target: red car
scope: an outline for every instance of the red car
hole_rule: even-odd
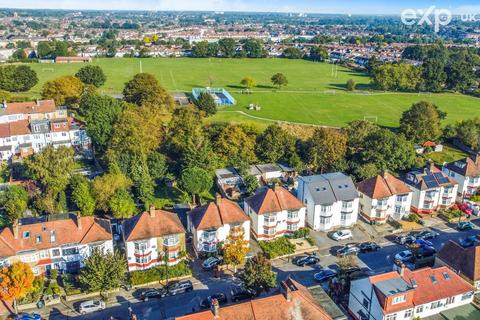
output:
[[[469,204],[465,203],[463,203],[458,205],[459,210],[463,211],[466,215],[470,215],[474,212],[473,211],[470,207]]]

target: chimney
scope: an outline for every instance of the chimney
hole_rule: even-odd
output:
[[[213,299],[211,305],[211,310],[214,315],[214,318],[219,318],[220,316],[220,308],[219,303],[217,299]]]
[[[216,195],[216,203],[218,207],[220,205],[222,200],[222,196],[218,193]]]
[[[39,99],[36,99],[36,106],[40,106],[40,104]]]
[[[3,108],[6,109],[7,107],[7,101],[5,100],[3,100]]]
[[[276,189],[277,183],[275,182],[273,182],[272,186],[272,190],[275,191]]]
[[[12,232],[13,230],[14,239],[18,239],[19,233],[19,226],[18,219],[15,219],[12,225]]]
[[[78,230],[82,230],[81,216],[79,211],[77,211],[76,215],[76,219]]]
[[[400,265],[400,269],[399,271],[400,277],[404,278],[402,277],[404,277],[405,268],[405,264],[401,263]]]
[[[474,161],[476,166],[477,164],[477,167],[480,163],[480,155],[478,152],[475,156]]]
[[[149,213],[150,217],[154,218],[155,216],[155,210],[156,212],[155,206],[151,205],[149,208]]]
[[[286,300],[289,302],[292,300],[292,292],[293,290],[288,286],[287,281],[289,281],[289,279],[285,279],[287,280],[281,282],[281,286],[280,289]]]

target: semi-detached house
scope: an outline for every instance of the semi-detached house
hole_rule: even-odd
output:
[[[33,218],[24,218],[15,223],[10,227],[3,228],[0,232],[0,266],[9,265],[17,261],[21,261],[30,265],[34,274],[39,275],[47,273],[53,269],[63,272],[77,272],[83,265],[84,261],[92,252],[96,248],[103,251],[113,252],[113,245],[111,227],[109,220],[92,217],[82,217],[78,214],[58,214]]]
[[[412,271],[403,267],[399,272],[394,271],[352,281],[350,288],[348,310],[351,316],[357,320],[409,320],[417,317],[422,319],[426,317],[438,314],[444,311],[471,303],[474,295],[474,287],[468,283],[447,267],[425,268]]]
[[[469,157],[449,163],[445,163],[442,167],[442,171],[447,175],[452,178],[458,183],[458,187],[457,194],[460,197],[468,197],[474,195],[480,186],[480,156],[476,155],[473,159]]]
[[[125,221],[122,226],[123,233],[123,237],[125,244],[128,267],[129,271],[142,270],[154,267],[163,264],[174,265],[182,260],[185,249],[185,230],[178,217],[175,213],[156,209],[152,206],[149,211],[137,215]]]
[[[252,196],[245,199],[244,206],[244,210],[251,219],[251,228],[253,236],[258,240],[268,240],[283,236],[292,233],[301,228],[305,227],[305,206],[294,196],[288,191],[282,187],[274,185],[272,188],[264,188]]]
[[[338,172],[318,175],[306,176],[302,176],[298,178],[297,198],[306,206],[306,217],[307,225],[311,228],[318,231],[326,231],[338,227],[347,227],[356,223],[358,217],[359,203],[359,194],[351,178],[342,173]]]

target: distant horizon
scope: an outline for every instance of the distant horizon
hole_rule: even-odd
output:
[[[444,9],[448,9],[457,14],[464,13],[476,13],[480,15],[480,5],[478,1],[464,0],[459,1],[455,0],[447,1],[408,0],[393,4],[389,1],[381,0],[346,0],[333,4],[329,1],[319,0],[264,0],[260,1],[252,0],[142,0],[135,1],[127,0],[106,0],[102,1],[86,0],[80,2],[75,0],[46,0],[41,2],[30,0],[16,0],[15,7],[11,6],[10,0],[0,0],[1,9],[34,10],[59,10],[108,11],[125,11],[206,12],[257,13],[303,13],[307,14],[352,15],[380,15],[385,16],[400,15],[404,9],[425,9],[433,6]]]

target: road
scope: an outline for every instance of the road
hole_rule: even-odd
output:
[[[73,311],[78,303],[69,306],[57,305],[46,316],[50,319],[108,319],[112,316],[121,319],[128,319],[128,305],[131,304],[134,313],[141,319],[164,319],[185,314],[194,311],[198,311],[200,301],[215,292],[225,292],[228,296],[232,287],[238,284],[238,279],[228,276],[219,279],[213,278],[210,272],[203,272],[195,271],[194,286],[194,292],[187,293],[141,303],[138,299],[139,291],[127,292],[122,291],[110,297],[105,311],[83,316]],[[334,267],[338,259],[331,254],[333,250],[326,245],[317,253],[321,259],[319,265],[302,267],[295,266],[286,259],[274,260],[273,269],[278,275],[280,281],[290,275],[302,284],[308,286],[315,284],[313,277],[314,273],[325,267]],[[391,236],[386,237],[375,239],[381,246],[381,250],[374,252],[358,255],[358,262],[361,267],[367,267],[376,272],[384,272],[392,269],[393,256],[399,252],[405,250],[404,246],[393,243]],[[473,221],[476,226],[475,230],[463,231],[456,231],[453,225],[442,224],[429,229],[437,231],[440,235],[436,238],[431,240],[437,251],[450,240],[459,240],[468,236],[480,234],[480,219]],[[353,241],[347,239],[346,241],[334,242],[337,247]],[[361,238],[355,238],[360,241],[365,241]]]

